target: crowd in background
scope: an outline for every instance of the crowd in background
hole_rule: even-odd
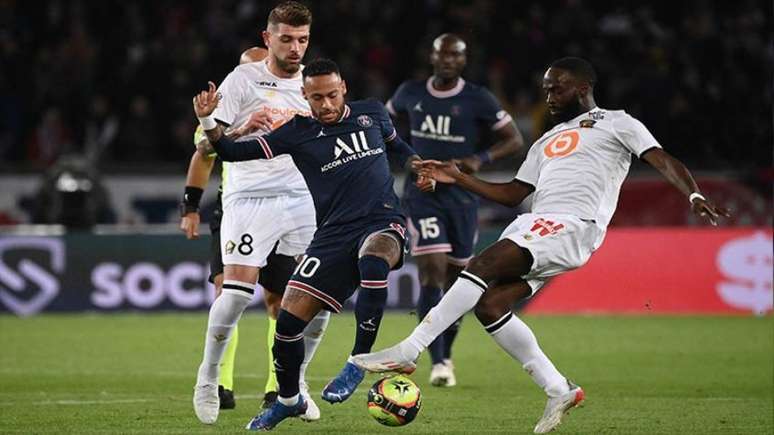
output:
[[[315,14],[307,60],[324,55],[340,63],[352,98],[372,96],[385,101],[401,81],[430,75],[428,60],[431,40],[442,32],[456,32],[469,42],[469,62],[465,79],[487,85],[514,117],[528,141],[536,139],[548,126],[539,83],[547,63],[556,58],[572,54],[590,59],[600,76],[596,92],[598,105],[610,109],[623,109],[641,119],[670,151],[696,169],[746,171],[761,171],[771,166],[772,126],[772,2],[738,1],[625,2],[588,0],[466,1],[419,0],[409,1],[330,0],[307,3]],[[182,173],[193,150],[192,133],[195,125],[190,98],[210,80],[218,82],[236,65],[241,50],[260,44],[259,31],[265,27],[267,13],[277,2],[247,0],[173,1],[130,1],[42,0],[31,2],[0,0],[0,160],[6,169],[39,169],[48,167],[65,154],[83,155],[103,170],[149,171],[174,168]]]

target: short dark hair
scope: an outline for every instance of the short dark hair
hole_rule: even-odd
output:
[[[281,23],[296,27],[312,24],[312,12],[304,5],[295,1],[284,1],[276,6],[269,14],[268,19],[268,25],[275,25]]]
[[[318,58],[307,64],[306,64],[302,72],[302,76],[304,79],[308,77],[333,74],[341,75],[338,65],[332,60],[325,58]]]
[[[591,63],[584,59],[577,57],[564,57],[553,62],[550,66],[553,68],[562,69],[567,71],[577,78],[588,82],[593,87],[597,81],[597,75]]]

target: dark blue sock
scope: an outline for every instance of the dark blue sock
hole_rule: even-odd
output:
[[[460,318],[447,328],[441,336],[443,339],[443,359],[451,359],[451,350],[454,340],[455,340],[462,322],[462,318]]]
[[[278,314],[274,344],[272,349],[277,380],[279,385],[279,397],[289,398],[299,394],[299,384],[300,368],[304,358],[305,351],[303,337],[303,331],[308,323],[281,308]]]
[[[361,281],[355,306],[355,315],[357,324],[355,344],[351,354],[355,355],[370,352],[377,336],[378,330],[383,314],[387,298],[387,278],[390,268],[388,263],[380,257],[369,255],[365,255],[358,260]]]
[[[420,322],[421,322],[430,310],[441,300],[442,292],[440,288],[431,286],[422,286],[418,302],[417,312]],[[442,363],[444,358],[443,349],[443,334],[438,337],[427,347],[433,364]]]

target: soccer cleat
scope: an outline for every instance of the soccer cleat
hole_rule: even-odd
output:
[[[264,410],[263,412],[255,417],[247,424],[246,429],[253,431],[269,431],[286,418],[302,416],[307,410],[307,404],[304,399],[300,394],[296,405],[290,406],[284,405],[278,400],[268,409]]]
[[[221,385],[218,386],[219,408],[222,409],[235,409],[235,400],[234,395],[232,390],[224,389],[226,388]]]
[[[362,354],[351,357],[351,361],[360,368],[366,371],[375,373],[390,372],[396,372],[406,374],[412,374],[416,369],[415,358],[412,359],[405,356],[399,344],[381,351],[367,354]]]
[[[309,388],[306,382],[302,381],[300,385],[300,393],[304,400],[307,404],[307,409],[304,414],[299,416],[301,420],[308,422],[316,421],[319,420],[321,415],[320,410],[309,394]]]
[[[567,380],[570,391],[557,397],[549,397],[543,415],[534,428],[534,433],[539,434],[547,433],[558,427],[561,422],[562,417],[569,412],[569,410],[581,404],[585,397],[585,392],[578,386]]]
[[[431,385],[438,387],[450,387],[456,385],[456,380],[454,376],[453,369],[444,363],[437,363],[432,366],[430,377],[430,381]]]
[[[326,385],[322,392],[322,398],[330,403],[339,403],[348,399],[356,390],[358,386],[362,381],[365,375],[364,371],[352,362],[348,361],[338,375]]]
[[[265,393],[261,404],[261,408],[263,409],[267,409],[271,408],[273,404],[277,401],[278,393],[274,391],[270,391]]]
[[[197,384],[194,389],[193,403],[196,416],[203,424],[213,424],[217,421],[219,412],[219,405],[218,388],[216,384]]]

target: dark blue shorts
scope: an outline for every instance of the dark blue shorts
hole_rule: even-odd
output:
[[[478,234],[477,206],[473,206],[461,208],[445,208],[433,202],[427,201],[404,201],[405,208],[410,217],[409,224],[412,239],[411,254],[417,256],[435,253],[446,253],[450,263],[463,267],[472,258]]]
[[[320,300],[329,311],[339,312],[345,302],[355,291],[360,283],[360,276],[358,267],[359,251],[366,238],[373,233],[386,232],[395,235],[401,246],[401,253],[406,243],[406,226],[405,219],[399,215],[376,218],[367,224],[352,225],[327,229],[319,228],[306,251],[303,259],[288,282],[287,287],[304,292]],[[401,258],[393,269],[401,268],[403,261],[403,253]]]

